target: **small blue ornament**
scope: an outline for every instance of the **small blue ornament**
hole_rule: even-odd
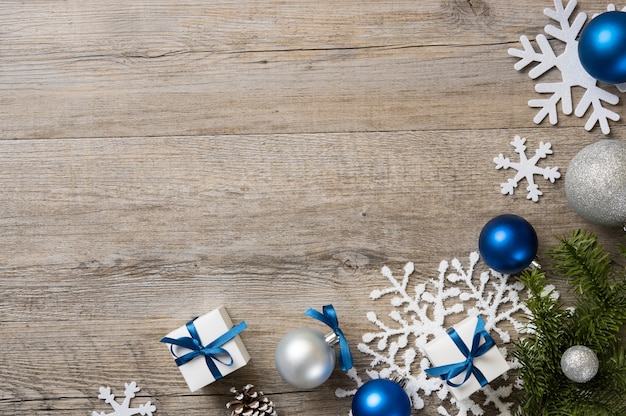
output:
[[[479,237],[479,251],[486,264],[494,270],[504,274],[514,274],[523,270],[533,262],[538,250],[538,239],[535,231],[531,224],[521,217],[511,214],[505,214],[496,217],[489,221],[483,228]]]
[[[614,84],[620,84],[626,82],[626,12],[616,11],[610,11],[599,15],[591,20],[582,31],[579,39],[578,52],[580,61],[585,70],[593,77],[603,82]]]
[[[410,416],[411,412],[411,403],[409,397],[399,383],[385,379],[375,379],[367,382],[358,389],[352,401],[352,412],[353,416]]]

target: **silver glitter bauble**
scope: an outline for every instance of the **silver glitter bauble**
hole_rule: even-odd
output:
[[[565,189],[567,198],[573,210],[584,219],[597,225],[610,226],[626,226],[626,142],[603,139],[584,148],[571,160],[565,176]]]
[[[297,388],[304,389],[311,389],[322,384],[330,377],[335,365],[335,351],[329,344],[321,332],[307,328],[300,328],[287,333],[279,343],[276,349],[275,356],[276,367],[281,377],[288,383]]]
[[[569,380],[578,383],[585,383],[589,381],[597,374],[599,367],[599,362],[597,356],[594,351],[587,347],[580,345],[570,347],[566,350],[561,359],[561,367],[564,374]]]

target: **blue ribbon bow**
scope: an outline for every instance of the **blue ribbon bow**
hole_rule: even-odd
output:
[[[457,332],[453,328],[449,328],[447,332],[457,347],[466,358],[465,360],[454,364],[445,365],[424,370],[431,376],[439,376],[447,382],[447,384],[453,387],[458,387],[464,384],[470,377],[473,374],[482,387],[488,384],[488,381],[481,371],[474,365],[474,359],[486,353],[495,345],[495,341],[485,329],[485,321],[479,315],[474,333],[471,351],[469,350]],[[462,382],[458,383],[451,382],[451,380],[462,373],[465,372],[465,376]],[[486,341],[480,344],[482,338]]]
[[[175,358],[175,362],[177,366],[181,366],[200,356],[204,356],[206,363],[216,381],[223,377],[216,365],[214,360],[231,367],[233,363],[232,355],[221,346],[234,338],[247,328],[247,324],[243,321],[238,324],[216,339],[204,346],[203,346],[196,328],[192,320],[187,323],[186,327],[191,337],[181,337],[177,339],[166,337],[162,338],[160,342],[171,344],[170,350]],[[173,350],[173,345],[192,350],[181,356],[177,356]]]
[[[339,353],[339,363],[340,367],[343,371],[347,371],[353,367],[353,361],[347,340],[339,327],[336,311],[332,305],[323,306],[323,314],[311,308],[304,312],[305,314],[318,320],[329,326],[338,337],[340,346]]]

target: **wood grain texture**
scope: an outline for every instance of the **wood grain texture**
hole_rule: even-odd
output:
[[[509,143],[516,134],[528,138],[529,149],[549,140],[556,150],[548,162],[566,174],[568,163],[577,152],[600,138],[600,131],[585,132],[581,118],[560,116],[558,127],[532,124],[535,111],[526,106],[535,84],[512,67],[515,60],[505,53],[524,33],[534,37],[548,21],[541,11],[551,5],[540,1],[322,1],[303,4],[278,1],[5,1],[0,3],[0,275],[0,335],[4,345],[0,370],[0,415],[83,415],[108,409],[97,397],[100,385],[108,385],[121,397],[124,383],[135,380],[142,389],[137,400],[155,402],[159,415],[227,415],[228,388],[252,383],[272,397],[281,415],[348,415],[350,399],[336,399],[334,390],[355,387],[338,369],[327,383],[311,392],[297,391],[280,380],[272,359],[277,342],[289,329],[315,325],[302,311],[331,303],[338,309],[344,332],[354,345],[371,327],[364,314],[372,309],[383,315],[388,309],[387,301],[371,302],[369,292],[384,285],[379,271],[384,264],[399,272],[407,261],[415,261],[419,280],[435,276],[440,260],[466,256],[477,249],[477,235],[487,220],[506,211],[529,218],[539,233],[541,258],[559,237],[580,226],[594,231],[613,252],[623,240],[622,231],[591,226],[569,209],[562,181],[539,184],[544,194],[537,205],[525,199],[524,185],[512,197],[500,195],[500,185],[511,173],[495,170],[492,160],[499,153],[514,154]],[[159,338],[183,323],[224,303],[234,321],[245,320],[250,328],[242,335],[253,360],[228,378],[191,394]],[[580,1],[579,8],[591,13],[604,9],[602,1]],[[419,414],[436,415],[440,401],[433,396]],[[363,373],[370,359],[354,350],[356,367]],[[611,138],[623,138],[626,127],[613,122]],[[566,301],[573,299],[564,283],[555,280]]]
[[[505,53],[508,47],[518,43],[519,35],[540,33],[547,18],[542,15],[545,2],[407,1],[385,2],[324,1],[309,5],[252,1],[182,2],[88,2],[8,2],[3,8],[2,79],[3,90],[0,112],[3,138],[47,138],[188,135],[205,134],[429,130],[446,128],[519,128],[528,126],[535,112],[524,104],[533,93],[534,84],[511,68],[515,60]],[[561,117],[561,125],[584,125],[578,118]]]

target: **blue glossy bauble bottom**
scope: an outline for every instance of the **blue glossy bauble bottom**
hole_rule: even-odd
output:
[[[592,19],[582,31],[579,38],[578,53],[580,61],[585,70],[593,77],[601,81],[613,84],[618,84],[626,82],[626,12],[616,11],[612,11],[603,13]]]
[[[411,403],[409,397],[401,386],[397,383],[393,381],[384,379],[377,379],[369,381],[361,386],[357,391],[353,399],[352,406],[352,412],[353,416],[410,416],[411,412]]]
[[[506,214],[495,217],[483,227],[479,237],[479,251],[486,264],[494,270],[504,274],[513,274],[522,271],[532,263],[536,256],[538,249],[538,239],[535,231],[531,224],[521,217],[511,214]]]

